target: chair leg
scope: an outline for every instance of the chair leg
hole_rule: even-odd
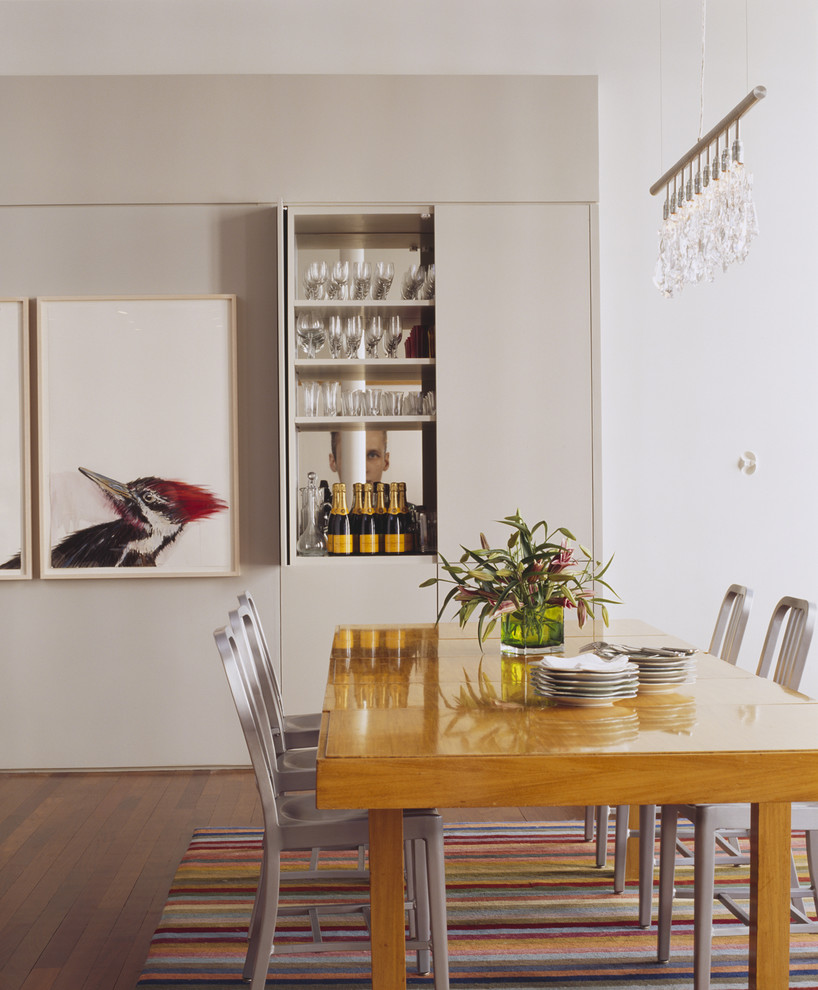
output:
[[[406,843],[408,856],[407,861],[407,892],[410,901],[414,902],[414,927],[413,937],[428,944],[431,937],[430,918],[430,887],[426,851],[427,845],[424,839],[415,839]],[[425,948],[417,950],[416,957],[417,971],[419,975],[428,975],[431,971],[431,949]]]
[[[660,963],[669,961],[673,902],[675,882],[676,848],[676,839],[678,820],[678,808],[674,806],[662,806],[661,815],[659,873],[659,892],[657,946],[657,958]]]
[[[791,850],[791,893],[791,902],[794,908],[802,914],[806,914],[806,909],[804,901],[804,896],[809,896],[811,892],[810,888],[806,888],[802,888],[798,874],[795,863],[794,855]],[[804,894],[800,896],[794,891],[799,891],[803,889]]]
[[[592,841],[594,837],[594,829],[596,808],[593,806],[585,806],[584,831],[584,837],[585,841]]]
[[[263,840],[262,854],[259,877],[248,929],[248,943],[247,952],[243,969],[243,979],[247,981],[251,979],[257,956],[259,940],[259,933],[263,912],[266,864],[267,857],[266,852],[266,834]]]
[[[255,927],[251,935],[243,972],[243,979],[251,981],[251,990],[264,990],[274,942],[279,896],[280,874],[279,853],[276,849],[270,855],[265,846],[265,853],[259,886],[256,897],[256,910]]]
[[[428,897],[430,914],[434,985],[435,990],[449,990],[449,969],[445,869],[442,821],[437,821],[425,844],[426,870],[428,881]]]
[[[656,816],[656,805],[645,805],[639,808],[639,925],[643,928],[651,927],[652,919],[652,904],[654,875]]]
[[[706,990],[710,987],[715,867],[715,829],[706,808],[700,808],[696,815],[694,837],[694,990]]]
[[[616,806],[615,815],[615,850],[614,873],[614,893],[622,893],[625,888],[625,880],[627,849],[627,843],[629,832],[629,805]]]
[[[814,903],[815,911],[818,912],[818,831],[814,830],[809,830],[805,834],[808,870],[811,890],[811,894]]]
[[[607,860],[607,850],[608,830],[609,810],[609,806],[597,806],[595,810],[596,824],[596,864],[599,869],[605,867]]]

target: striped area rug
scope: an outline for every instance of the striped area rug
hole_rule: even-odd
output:
[[[678,901],[674,909],[673,955],[670,964],[655,963],[656,929],[641,930],[636,924],[637,901],[635,884],[619,896],[612,892],[612,848],[607,869],[596,869],[592,845],[583,841],[581,823],[460,825],[445,828],[451,987],[529,990],[546,987],[592,988],[599,990],[639,987],[692,987],[692,907],[690,901]],[[215,990],[244,986],[240,974],[246,948],[245,936],[258,874],[262,838],[260,829],[197,829],[176,874],[138,986],[170,988],[205,987]],[[268,986],[285,990],[335,987],[370,988],[368,951],[358,953],[300,954],[273,957]],[[713,986],[723,990],[747,988],[747,936],[742,934],[714,939]],[[804,934],[792,940],[790,987],[818,989],[818,934]],[[408,986],[432,988],[432,980],[415,975],[412,956],[408,958]],[[298,882],[289,896],[315,901],[314,886]],[[348,937],[352,925],[340,917],[335,931]],[[338,853],[325,866],[353,865]],[[733,917],[717,908],[717,924],[729,924]],[[691,883],[690,871],[678,870],[679,886]],[[294,869],[304,862],[290,853],[285,868]],[[301,920],[289,920],[288,926],[296,938]],[[734,883],[742,868],[729,869],[729,880]],[[362,899],[360,886],[352,895]],[[805,861],[799,850],[799,868]]]

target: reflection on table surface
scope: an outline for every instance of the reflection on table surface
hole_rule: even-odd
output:
[[[596,707],[559,703],[538,694],[531,677],[531,661],[500,655],[497,637],[478,644],[475,626],[444,625],[339,626],[334,637],[324,708],[333,718],[333,733],[326,756],[363,754],[366,745],[354,738],[382,730],[397,739],[403,730],[408,738],[427,740],[429,755],[470,753],[476,746],[496,752],[569,752],[633,750],[638,751],[723,748],[732,741],[740,749],[742,736],[763,719],[773,738],[781,736],[781,746],[795,728],[787,718],[770,719],[770,706],[787,706],[794,721],[805,720],[804,697],[704,653],[697,653],[696,681],[675,684],[665,693],[650,693]],[[688,645],[636,620],[618,620],[601,636],[599,630],[568,627],[564,655],[575,656],[585,644],[602,639],[612,642],[683,646]],[[704,728],[699,714],[708,709]]]

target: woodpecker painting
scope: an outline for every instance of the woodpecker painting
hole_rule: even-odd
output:
[[[99,487],[118,518],[81,529],[65,537],[52,550],[52,568],[154,567],[160,553],[177,539],[187,524],[204,519],[228,508],[227,504],[206,489],[183,482],[152,477],[141,477],[126,484],[81,467],[79,471]],[[1,567],[19,566],[13,558]]]

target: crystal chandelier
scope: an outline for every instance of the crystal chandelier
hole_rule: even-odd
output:
[[[739,137],[739,120],[749,109],[766,96],[766,87],[757,86],[650,188],[651,196],[664,191],[663,221],[659,233],[659,253],[653,282],[665,297],[675,297],[687,283],[712,281],[717,271],[726,270],[732,262],[743,262],[759,230],[752,195],[752,175],[744,168],[742,143]],[[731,145],[730,130],[734,124],[735,130]]]

